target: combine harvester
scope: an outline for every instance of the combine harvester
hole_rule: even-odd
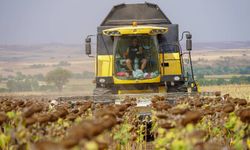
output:
[[[201,95],[198,85],[194,78],[191,56],[192,44],[192,37],[191,33],[187,31],[183,32],[180,41],[179,38],[178,24],[172,24],[170,21],[157,5],[149,3],[141,4],[122,4],[115,6],[97,29],[97,35],[88,35],[85,41],[85,47],[86,53],[89,57],[93,57],[91,51],[91,37],[96,37],[97,43],[95,62],[96,70],[95,88],[92,96],[61,97],[59,100],[91,100],[95,103],[108,104],[120,104],[124,100],[130,98],[136,99],[136,110],[139,120],[145,123],[147,131],[147,138],[149,141],[154,139],[150,132],[152,126],[151,113],[151,101],[154,96],[161,96],[167,103],[174,104],[179,100],[185,97]],[[180,42],[186,34],[186,50],[182,51]],[[184,55],[188,63],[186,66],[184,63]]]
[[[140,101],[147,104],[148,99],[152,98],[152,95],[162,95],[167,96],[170,100],[179,96],[183,96],[193,94],[199,92],[199,88],[197,83],[194,78],[191,56],[192,44],[192,37],[191,33],[187,31],[183,32],[181,40],[179,40],[179,35],[178,24],[172,24],[169,19],[156,4],[146,3],[140,4],[122,4],[114,6],[113,8],[101,24],[97,29],[97,35],[87,35],[85,46],[86,54],[91,57],[91,37],[96,36],[97,40],[96,57],[96,87],[93,93],[94,101],[103,103],[116,102],[128,95],[135,97]],[[186,52],[182,51],[180,44],[180,42],[186,34]],[[185,67],[183,58],[186,54],[190,66]]]
[[[91,51],[91,38],[94,37],[97,39],[97,44],[95,58],[95,75],[96,73],[95,81],[96,87],[91,96],[83,96],[59,97],[58,100],[78,100],[83,99],[92,100],[96,103],[116,103],[118,104],[128,96],[137,99],[137,106],[148,106],[151,102],[152,97],[156,95],[165,97],[167,101],[174,103],[178,99],[182,97],[202,95],[203,96],[212,96],[216,93],[209,92],[201,93],[198,84],[194,79],[193,69],[191,56],[192,46],[192,34],[188,31],[184,31],[181,35],[181,39],[179,39],[179,33],[178,24],[172,24],[169,19],[156,4],[148,3],[141,3],[139,4],[122,4],[114,6],[108,15],[97,29],[97,34],[93,35],[88,35],[85,40],[85,52],[89,57],[93,57]],[[183,39],[186,35],[186,51],[182,50],[180,43]]]

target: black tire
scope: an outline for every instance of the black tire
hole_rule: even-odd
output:
[[[107,88],[95,88],[93,92],[94,99],[93,97],[94,103],[100,103],[105,104],[105,103],[109,104],[110,103],[114,103],[115,101],[114,96],[113,98],[112,90]]]
[[[179,85],[181,86],[170,86],[165,90],[170,93],[179,92],[187,92],[187,87],[183,85]]]

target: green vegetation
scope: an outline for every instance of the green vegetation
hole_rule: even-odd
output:
[[[10,92],[25,91],[35,91],[39,89],[39,85],[37,81],[32,79],[26,79],[22,80],[9,80],[6,85]]]
[[[0,92],[6,92],[7,90],[7,89],[2,87],[1,85],[0,88]],[[4,79],[1,74],[0,76],[0,84],[2,84]]]
[[[31,64],[29,68],[35,69],[39,69],[47,67],[47,65],[43,64],[33,64],[32,66]]]
[[[66,91],[87,90],[88,90],[92,91],[89,89],[89,84],[92,83],[90,79],[94,79],[94,74],[93,72],[85,71],[81,73],[71,73],[70,71],[63,69],[56,69],[52,71],[45,76],[41,73],[33,75],[26,75],[21,72],[18,72],[14,75],[10,75],[7,77],[1,77],[1,74],[0,77],[0,82],[1,84],[0,89],[0,93],[7,92],[28,92],[32,91],[37,92],[41,92],[45,91],[49,92],[53,92],[57,90],[61,91],[60,90],[60,88],[63,88],[55,85],[58,84],[63,84],[58,82],[59,80],[63,80],[64,81],[60,81],[61,82],[66,83],[62,85],[64,85],[68,83],[68,86],[62,90]],[[63,70],[63,73],[59,72],[61,71]],[[53,75],[51,75],[51,72],[52,72]],[[65,80],[66,78],[67,76],[67,80]],[[58,81],[56,81],[56,77],[57,79]]]
[[[40,73],[40,74],[33,75],[33,78],[38,81],[45,81],[45,79],[44,75]]]
[[[85,71],[82,73],[76,73],[72,74],[72,78],[77,79],[93,79],[95,75],[94,72]]]
[[[69,62],[65,61],[61,61],[57,64],[51,65],[54,67],[62,67],[71,66],[71,64]],[[29,68],[34,69],[39,69],[47,67],[49,67],[49,65],[41,64],[33,64],[29,66]]]
[[[3,88],[0,89],[0,92],[16,92],[33,91],[40,91],[41,89],[40,85],[39,87],[39,82],[44,80],[44,78],[42,74],[38,74],[33,76],[29,75],[25,75],[20,72],[18,72],[17,71],[16,76],[9,76],[8,79],[5,79],[2,81],[4,82],[4,80],[7,80],[6,83],[6,85],[7,89]]]
[[[8,68],[4,68],[3,71],[8,72],[15,72],[13,70]]]
[[[61,61],[57,64],[52,66],[56,67],[60,67],[71,66],[71,64],[69,62],[65,61]]]
[[[238,84],[249,84],[250,82],[250,77],[248,76],[250,73],[250,68],[249,61],[244,59],[238,59],[231,57],[221,57],[221,59],[211,61],[203,59],[197,59],[199,60],[193,62],[194,66],[194,74],[200,85],[204,86],[215,85],[219,85]],[[211,75],[215,76],[214,78],[209,78],[206,76],[210,76]],[[220,75],[220,78],[216,78],[216,75]],[[190,70],[189,66],[186,70]],[[227,75],[227,77],[225,76],[222,75]],[[233,75],[237,75],[238,76],[233,76]]]
[[[3,79],[2,75],[0,75],[0,83],[1,83]]]
[[[199,75],[195,78],[198,80],[199,84],[203,86],[216,85],[221,85],[236,84],[250,84],[250,76],[242,76],[238,77],[234,76],[232,78],[228,79],[218,78],[220,79],[206,79],[204,76],[200,75]]]
[[[49,83],[53,83],[56,87],[59,90],[57,91],[62,91],[64,85],[68,82],[69,82],[69,78],[71,77],[71,72],[67,70],[60,68],[58,68],[54,70],[49,72],[46,76],[46,81]]]
[[[217,75],[234,74],[250,74],[250,66],[237,66],[239,67],[235,66],[232,67],[228,66],[212,66],[214,67],[210,66],[194,66],[194,74],[197,75]]]
[[[95,75],[93,72],[85,71],[83,73],[83,77],[86,78],[93,78]]]

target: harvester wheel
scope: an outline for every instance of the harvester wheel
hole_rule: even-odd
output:
[[[187,87],[183,86],[172,86],[174,87],[169,87],[167,88],[167,92],[171,92],[169,93],[176,92],[187,92]]]
[[[100,103],[105,104],[105,103],[109,104],[110,103],[114,103],[115,101],[114,97],[112,96],[113,94],[112,95],[112,90],[107,88],[95,88],[93,92],[94,99],[93,97],[94,103]]]

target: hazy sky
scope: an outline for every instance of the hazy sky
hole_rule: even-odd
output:
[[[134,1],[130,0],[0,0],[0,44],[25,44],[58,43],[81,44],[87,34],[94,34],[96,31],[96,26],[98,26],[106,16],[112,7],[112,6],[123,2],[127,3],[144,2],[139,0]],[[178,23],[180,26],[180,31],[189,30],[193,33],[194,41],[200,42],[223,41],[250,41],[250,0],[157,0],[153,1],[147,0],[150,2],[158,4],[170,19],[174,23]]]

